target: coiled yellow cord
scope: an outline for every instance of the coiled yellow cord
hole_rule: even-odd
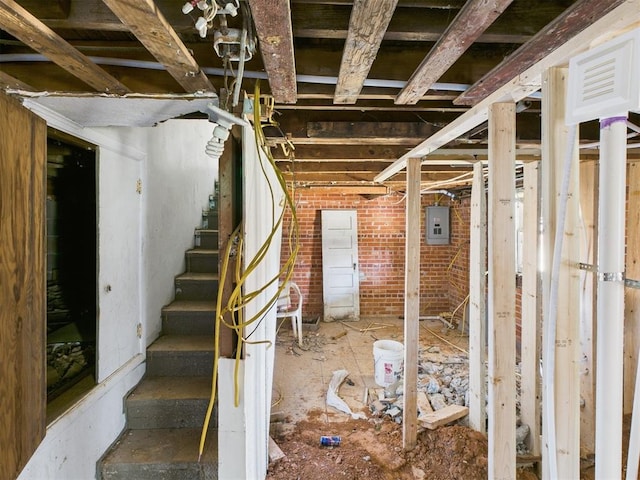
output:
[[[274,171],[279,185],[284,193],[285,204],[266,239],[242,272],[241,254],[243,250],[243,238],[242,223],[234,231],[226,246],[220,271],[216,307],[214,342],[214,355],[211,394],[202,429],[199,447],[199,461],[203,453],[216,396],[217,376],[219,356],[220,329],[223,325],[234,330],[237,334],[236,357],[234,372],[234,405],[239,406],[239,367],[243,352],[242,343],[272,343],[268,340],[250,341],[241,334],[248,326],[261,319],[276,303],[286,283],[290,280],[299,248],[298,239],[299,227],[293,197],[288,190],[284,177],[278,168],[266,144],[265,136],[260,123],[260,86],[258,81],[255,86],[254,99],[254,128],[256,144],[261,149]],[[291,227],[288,237],[289,256],[277,274],[256,291],[242,293],[247,279],[264,259],[283,221],[287,207],[291,212]],[[276,292],[255,315],[248,320],[243,319],[246,306],[280,278],[284,278]],[[235,286],[229,297],[226,307],[222,305],[223,291],[232,253],[232,246],[237,239],[236,262],[234,270]],[[263,163],[262,156],[258,155],[260,166],[270,191],[272,219],[276,217],[275,194]],[[225,321],[224,317],[227,313],[231,314],[232,324]]]

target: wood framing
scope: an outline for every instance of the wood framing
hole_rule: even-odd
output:
[[[564,12],[520,48],[468,89],[454,101],[454,104],[463,105],[474,105],[504,85],[510,80],[546,57],[553,51],[573,38],[580,32],[593,23],[594,18],[600,18],[625,2],[625,0],[579,0],[573,4]]]
[[[158,60],[185,91],[192,93],[200,91],[207,92],[212,92],[216,90],[201,69],[187,48],[152,0],[123,1],[119,0],[102,0],[131,31],[152,55]],[[167,45],[172,45],[171,49],[167,49]]]
[[[417,441],[417,391],[418,369],[419,320],[420,310],[420,260],[421,218],[420,171],[421,167],[419,158],[409,159],[407,184],[406,211],[405,281],[404,318],[404,398],[403,421],[403,449],[408,450],[415,448]]]
[[[398,0],[355,0],[352,9],[349,24],[349,28],[343,52],[334,98],[334,104],[351,104],[355,103],[376,57],[385,32],[393,15]]]
[[[555,361],[548,356],[543,358],[543,364],[550,365],[555,362],[554,383],[550,389],[550,379],[544,381],[543,402],[544,426],[555,424],[555,447],[547,441],[553,434],[546,428],[543,442],[549,449],[542,454],[552,472],[557,468],[558,478],[579,478],[580,385],[579,364],[580,339],[579,334],[580,292],[578,264],[580,247],[577,228],[578,218],[578,180],[579,176],[577,135],[569,139],[569,128],[565,124],[565,109],[568,69],[555,67],[548,70],[544,77],[542,112],[543,143],[542,158],[543,171],[542,184],[546,190],[542,193],[545,243],[544,258],[549,260],[542,270],[550,277],[556,241],[563,241],[557,283],[558,288],[556,313],[552,312],[547,302],[551,302],[553,278],[547,278],[543,283],[548,290],[543,290],[543,320],[546,335],[555,335],[555,341],[545,340],[547,346],[555,345],[555,352],[547,351],[548,355],[555,355]],[[572,153],[568,195],[562,240],[557,235],[563,177],[566,172],[565,163],[570,148]],[[555,316],[555,334],[552,329]]]
[[[0,141],[0,202],[2,213],[0,217],[0,324],[0,443],[0,479],[15,479],[45,436],[46,396],[46,266],[45,233],[46,163],[46,122],[4,94],[0,92],[0,131],[13,141]]]
[[[632,413],[634,386],[638,362],[638,352],[640,348],[640,290],[627,288],[625,294],[625,327],[624,336],[625,340],[624,355],[624,414]],[[634,280],[640,280],[640,163],[635,162],[628,164],[628,198],[627,207],[626,274],[627,278]],[[635,413],[640,416],[640,411]]]
[[[268,75],[272,95],[277,103],[296,104],[297,87],[290,3],[285,0],[248,0],[260,44],[260,48],[265,69]]]
[[[35,90],[29,85],[11,76],[5,72],[0,71],[0,90],[9,89],[17,89],[29,91]]]
[[[581,316],[580,327],[581,349],[580,375],[581,381],[580,392],[582,404],[580,419],[580,436],[581,458],[595,452],[595,400],[596,332],[595,328],[596,316],[595,277],[593,272],[581,271]],[[589,161],[580,163],[580,204],[582,220],[581,245],[580,257],[582,262],[591,265],[596,265],[598,176],[598,161]]]
[[[478,162],[474,166],[474,173],[471,197],[470,241],[469,296],[469,426],[477,431],[486,432],[486,397],[487,393],[486,380],[486,286],[487,222],[487,213],[485,183],[482,163]]]
[[[541,396],[540,371],[541,345],[541,318],[539,306],[538,277],[538,262],[539,256],[538,241],[539,235],[538,180],[539,162],[534,162],[524,165],[523,234],[523,261],[521,303],[522,307],[521,322],[521,422],[529,426],[529,434],[527,438],[527,445],[531,454],[535,456],[540,456],[541,415],[540,404]]]
[[[459,137],[488,119],[487,109],[494,103],[508,99],[516,102],[536,91],[541,87],[541,75],[547,68],[567,62],[569,58],[591,46],[594,39],[605,37],[634,25],[637,21],[637,14],[640,7],[640,0],[631,0],[625,2],[607,14],[597,15],[597,20],[542,59],[524,71],[516,72],[512,78],[502,86],[496,89],[469,110],[444,127],[435,134],[401,156],[391,165],[375,177],[375,182],[382,182],[389,178],[406,167],[406,162],[408,158],[425,156]]]
[[[515,206],[515,103],[496,103],[489,108],[489,151],[488,238],[488,404],[488,478],[503,479],[516,478],[516,458],[515,441],[516,419],[515,392],[516,388],[515,369],[516,351],[515,304],[515,226],[514,222]]]
[[[415,104],[431,87],[463,54],[510,4],[513,0],[494,0],[488,5],[485,0],[468,0],[409,79],[407,83],[394,100],[396,104]]]
[[[128,93],[128,88],[95,64],[79,51],[13,0],[0,0],[0,27],[84,82],[99,91],[118,94]]]

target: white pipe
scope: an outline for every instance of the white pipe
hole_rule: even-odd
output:
[[[632,414],[632,418],[630,430],[630,436],[628,450],[626,476],[626,480],[637,480],[638,476],[638,471],[640,459],[640,361],[638,365],[635,383],[634,401]]]
[[[544,405],[547,410],[546,419],[546,430],[547,447],[549,458],[549,473],[551,479],[558,479],[556,436],[555,391],[555,351],[557,323],[559,276],[564,235],[564,229],[569,190],[573,152],[577,127],[574,125],[569,127],[567,138],[567,147],[560,193],[560,198],[556,218],[556,226],[554,242],[554,247],[550,277],[548,317],[545,323],[547,328],[544,357],[544,377],[548,394]]]
[[[603,118],[600,122],[601,142],[599,176],[598,243],[597,335],[596,400],[596,454],[595,479],[612,479],[621,477],[623,373],[624,279],[626,163],[626,117]]]
[[[139,68],[155,70],[166,70],[165,66],[158,62],[91,56],[87,56],[91,61],[99,65],[120,66],[134,68]],[[50,62],[50,59],[40,54],[4,54],[0,56],[0,63],[19,62]],[[333,76],[303,75],[300,74],[296,76],[297,82],[304,83],[336,85],[338,77]],[[385,79],[367,79],[363,82],[365,87],[381,87],[402,89],[406,84],[406,81],[391,80]],[[448,83],[434,83],[430,90],[451,91],[465,92],[469,84]],[[224,76],[226,71],[222,68],[203,67],[202,70],[205,74],[219,76]],[[267,72],[262,72],[246,71],[243,78],[262,79],[268,79]]]

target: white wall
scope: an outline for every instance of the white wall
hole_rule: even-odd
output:
[[[207,203],[218,166],[202,153],[211,130],[207,121],[172,121],[154,128],[84,128],[44,108],[31,105],[32,110],[47,120],[48,125],[99,146],[98,164],[98,385],[61,417],[47,427],[46,436],[18,478],[22,480],[86,480],[96,477],[96,463],[125,427],[123,399],[144,375],[146,343],[156,337],[160,329],[160,308],[171,300],[173,292],[173,277],[183,270],[184,250],[193,243],[193,229],[200,220],[202,207]],[[138,322],[145,333],[141,340],[137,335]],[[138,179],[142,181],[142,194],[136,191]]]
[[[148,345],[158,336],[161,328],[161,308],[172,300],[174,295],[174,276],[185,271],[184,252],[193,246],[195,228],[201,224],[202,209],[208,206],[208,197],[214,190],[214,182],[218,177],[218,161],[206,156],[204,151],[207,141],[211,138],[212,124],[206,120],[172,120],[148,130],[148,159],[143,190],[146,201],[145,230],[143,243],[148,289],[144,297],[147,322],[144,336]]]

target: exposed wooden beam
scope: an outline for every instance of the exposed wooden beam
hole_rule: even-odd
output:
[[[515,228],[514,224],[515,208],[515,105],[511,103],[496,103],[490,107],[489,129],[490,141],[488,204],[488,401],[487,412],[489,421],[488,436],[488,478],[516,478],[516,447],[515,443],[516,421],[515,391],[516,385],[516,368],[515,274]]]
[[[263,63],[268,75],[272,95],[277,103],[294,104],[297,98],[296,71],[294,53],[293,37],[290,4],[288,0],[248,0],[259,40]]]
[[[128,88],[95,64],[48,27],[13,0],[0,0],[0,27],[36,51],[42,54],[58,65],[97,90],[111,93],[122,94],[129,92]]]
[[[404,152],[408,149],[407,147],[388,145],[372,145],[368,146],[356,145],[329,145],[322,148],[312,145],[301,145],[295,148],[294,156],[298,160],[356,159],[381,160],[394,160],[399,154]],[[287,158],[279,149],[274,149],[273,154],[275,158]]]
[[[398,0],[355,0],[351,14],[348,33],[343,52],[334,99],[335,104],[351,104],[355,103],[376,57],[381,43],[396,6]]]
[[[389,139],[394,137],[417,138],[426,138],[430,136],[439,129],[433,125],[422,122],[327,122],[318,121],[307,123],[307,135],[310,137],[319,137],[332,139],[342,137],[381,138]]]
[[[474,105],[506,84],[510,80],[519,75],[546,57],[560,46],[565,44],[588,26],[592,25],[596,19],[601,18],[619,6],[629,2],[625,0],[579,0],[526,43],[457,98],[454,103],[460,105]]]
[[[405,86],[395,99],[395,104],[415,104],[420,98],[461,56],[510,4],[513,0],[494,0],[490,2],[483,0],[469,0],[448,27],[443,34],[412,75]]]
[[[541,85],[541,74],[549,67],[567,62],[570,57],[585,50],[595,41],[630,27],[637,23],[640,0],[628,0],[605,15],[601,16],[589,26],[522,73],[515,76],[507,83],[491,93],[468,111],[457,118],[428,139],[406,153],[375,178],[377,182],[383,182],[398,172],[405,168],[407,159],[413,157],[422,157],[445,145],[487,120],[488,116],[487,112],[488,106],[498,101],[509,98],[516,102],[528,96],[539,89]]]
[[[487,396],[486,367],[486,359],[487,355],[486,346],[486,315],[487,227],[487,212],[485,182],[482,163],[478,162],[474,166],[474,171],[471,195],[469,269],[469,405],[469,426],[475,430],[484,433],[486,432],[486,400]]]
[[[530,434],[527,436],[526,443],[531,455],[540,456],[541,418],[541,411],[540,366],[542,333],[538,283],[539,259],[539,221],[540,217],[538,205],[539,191],[539,162],[533,162],[524,166],[523,177],[523,188],[524,192],[523,207],[523,252],[521,306],[521,376],[520,387],[521,409],[521,423],[528,425]]]
[[[285,179],[305,183],[313,182],[318,183],[324,183],[330,185],[335,185],[349,183],[362,183],[373,184],[373,178],[376,172],[347,172],[303,172],[297,173],[283,172]],[[449,172],[428,172],[422,171],[421,182],[439,182],[449,180],[457,174]],[[393,180],[400,182],[406,181],[406,175],[403,173]]]
[[[9,89],[16,89],[30,91],[34,91],[33,87],[21,81],[2,71],[0,71],[0,89],[4,90]]]
[[[410,159],[407,170],[408,177],[406,186],[407,196],[405,208],[405,265],[404,292],[404,394],[403,417],[403,450],[413,450],[417,443],[417,402],[419,327],[420,305],[420,282],[421,270],[420,266],[421,206],[420,181],[421,177],[421,167],[419,159]]]
[[[203,72],[187,48],[152,0],[102,0],[131,31],[152,55],[165,67],[168,72],[187,92],[192,93],[199,91],[216,91],[212,84]]]
[[[335,145],[400,145],[412,147],[418,144],[424,137],[393,137],[385,138],[381,137],[377,138],[361,137],[338,137],[334,138],[302,137],[288,137],[289,141],[295,145],[316,145],[320,146]],[[283,137],[273,137],[266,137],[267,143],[272,145],[284,143]]]
[[[371,161],[333,162],[289,161],[278,161],[277,165],[283,172],[296,174],[301,173],[340,173],[344,172],[355,173],[367,173],[380,171],[388,165],[388,162]]]

